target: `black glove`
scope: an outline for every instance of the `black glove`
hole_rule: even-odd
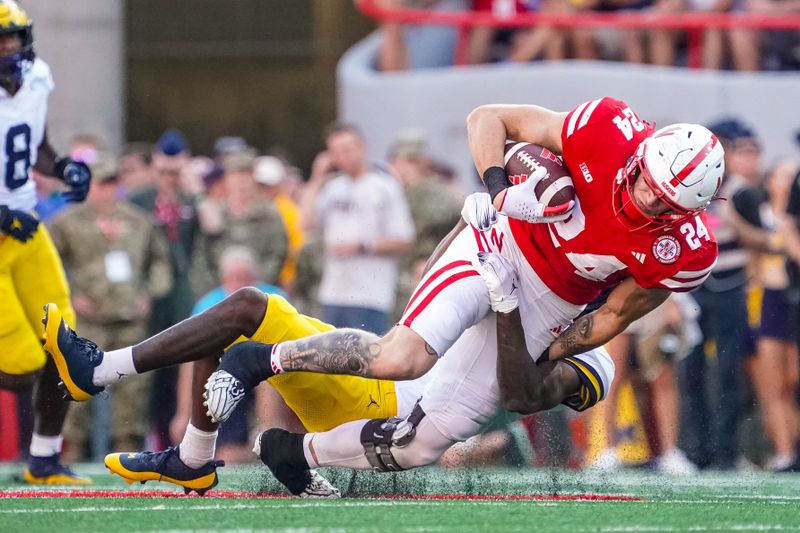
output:
[[[10,209],[6,206],[0,206],[0,231],[23,243],[29,240],[37,230],[39,222],[34,216],[23,211]]]
[[[64,157],[57,160],[55,164],[55,175],[70,187],[69,191],[62,193],[63,197],[70,202],[80,202],[84,201],[89,192],[91,177],[91,172],[88,166],[81,162],[77,162],[69,157]]]

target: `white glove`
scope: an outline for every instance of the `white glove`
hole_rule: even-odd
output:
[[[498,214],[492,203],[490,195],[485,192],[475,192],[466,197],[462,208],[461,215],[464,221],[481,232],[486,231],[498,221]]]
[[[525,182],[512,186],[505,190],[505,196],[499,212],[515,219],[526,221],[530,223],[550,223],[564,220],[569,217],[575,204],[573,200],[557,206],[548,206],[539,202],[535,192],[535,185],[548,174],[544,167],[538,167]]]
[[[480,251],[477,255],[478,261],[477,270],[486,284],[489,291],[491,310],[500,313],[508,313],[519,307],[519,287],[513,265],[505,258],[498,254]]]

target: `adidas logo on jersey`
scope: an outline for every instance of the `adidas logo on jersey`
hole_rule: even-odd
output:
[[[641,263],[643,264],[645,260],[646,256],[644,253],[632,251],[633,252],[631,252],[635,259],[636,259]]]

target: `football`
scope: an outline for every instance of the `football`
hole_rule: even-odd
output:
[[[505,169],[511,183],[515,185],[526,181],[537,168],[544,167],[547,173],[535,186],[534,190],[538,201],[548,206],[557,206],[575,199],[575,187],[566,167],[561,158],[542,146],[530,143],[508,141],[505,146]]]

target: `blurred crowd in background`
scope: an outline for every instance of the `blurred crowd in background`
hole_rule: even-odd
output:
[[[74,137],[70,155],[88,163],[95,178],[86,204],[66,205],[47,179],[38,179],[39,212],[51,231],[69,278],[79,331],[107,350],[131,345],[213,305],[238,288],[251,285],[286,296],[300,311],[337,325],[385,332],[399,317],[435,246],[459,220],[465,183],[428,153],[424,131],[400,130],[384,161],[366,160],[367,141],[353,125],[335,123],[320,136],[321,150],[306,177],[278,147],[263,154],[239,137],[219,137],[210,156],[193,154],[183,134],[169,129],[154,143],[132,143],[119,150],[88,134]],[[519,421],[507,417],[485,435],[455,447],[444,459],[446,465],[493,464],[556,465],[611,470],[630,464],[650,464],[672,474],[690,474],[698,468],[797,470],[798,398],[797,304],[800,296],[800,184],[797,159],[762,162],[759,135],[741,120],[730,119],[709,125],[727,148],[723,199],[712,203],[708,221],[720,244],[720,260],[707,284],[689,295],[672,299],[608,344],[618,370],[607,400],[582,415],[560,408]],[[73,406],[65,428],[65,461],[92,460],[114,450],[158,449],[181,440],[189,412],[190,372],[185,368],[170,368],[124,381],[107,395]],[[268,408],[255,394],[221,430],[219,457],[235,463],[251,460],[250,435],[259,428],[259,413]],[[29,392],[17,397],[22,440],[29,429]]]
[[[673,29],[558,28],[541,24],[531,28],[505,29],[488,26],[475,26],[469,33],[466,57],[467,64],[571,59],[594,60],[614,60],[666,66],[687,66],[688,43],[687,32]],[[687,13],[749,14],[775,16],[800,14],[800,1],[791,0],[377,0],[377,4],[385,7],[430,9],[442,12],[490,12],[500,19],[511,20],[520,14],[529,13],[576,15],[583,13],[637,13],[658,16]],[[769,70],[797,70],[800,66],[800,34],[797,30],[777,31],[735,27],[726,29],[710,28],[702,31],[702,67],[710,69],[729,69],[742,71]],[[453,65],[458,30],[451,26],[435,26],[383,22],[382,29],[384,36],[378,67],[386,71]]]

